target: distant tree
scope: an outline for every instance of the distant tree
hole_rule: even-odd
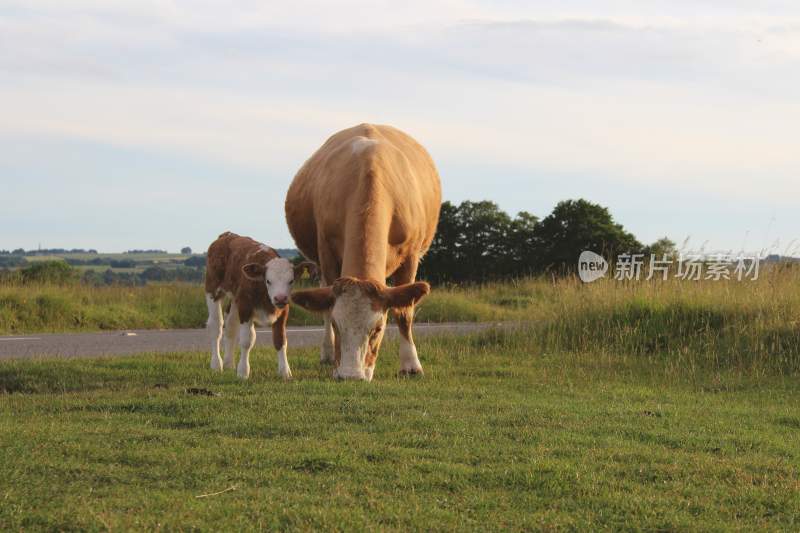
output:
[[[480,281],[507,277],[530,272],[530,249],[534,242],[534,230],[539,220],[528,212],[521,212],[514,220],[493,202],[487,201],[476,202],[466,201],[457,206],[445,201],[442,205],[437,232],[430,249],[420,266],[420,276],[435,282]]]
[[[300,254],[299,250],[292,248],[278,248],[274,250],[282,257],[289,259],[293,261],[297,258],[300,258],[300,261],[305,260]]]
[[[143,280],[150,281],[166,281],[168,276],[166,270],[160,267],[156,266],[152,266],[144,270],[140,275]]]
[[[446,200],[441,206],[440,215],[436,233],[429,249],[420,264],[419,271],[419,277],[435,282],[453,281],[458,278],[457,274],[461,255],[459,251],[460,241],[460,231],[458,217],[458,208]]]
[[[512,222],[507,239],[507,248],[509,256],[510,267],[515,275],[524,275],[533,273],[536,268],[538,251],[540,247],[536,231],[539,224],[539,218],[525,211],[521,211]]]
[[[580,253],[585,250],[590,250],[603,255],[611,261],[617,254],[642,252],[643,247],[639,241],[614,220],[608,209],[583,199],[562,201],[556,206],[551,214],[544,218],[536,228],[535,235],[537,243],[537,269],[566,273],[575,271]]]
[[[27,260],[23,257],[17,256],[4,256],[0,258],[0,268],[13,267],[18,267],[23,266],[27,264]]]
[[[195,255],[183,261],[183,265],[189,267],[194,267],[198,268],[206,266],[206,255]]]
[[[24,283],[46,283],[63,284],[73,282],[78,279],[77,271],[64,261],[40,261],[21,269],[20,274],[21,278]]]
[[[21,248],[19,248],[12,251],[12,255],[25,255],[25,250]]]
[[[182,255],[190,255],[192,254],[192,250],[191,247],[187,246],[185,247],[183,247],[180,252],[181,252]]]
[[[654,255],[659,259],[665,256],[669,258],[677,256],[677,250],[675,242],[664,236],[645,248],[644,252],[648,257]]]
[[[129,259],[122,259],[120,260],[110,259],[107,264],[112,268],[135,268],[137,265],[136,261]]]

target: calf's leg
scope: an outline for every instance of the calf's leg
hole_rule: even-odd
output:
[[[272,331],[273,345],[277,351],[278,373],[283,379],[288,380],[292,378],[292,375],[287,356],[287,351],[286,324],[288,319],[289,307],[286,307],[280,314],[272,325]]]
[[[237,369],[237,376],[242,379],[248,379],[250,372],[250,367],[249,358],[250,352],[255,342],[256,337],[254,324],[252,320],[242,323],[239,328],[239,339],[241,351],[240,359]]]
[[[222,302],[214,299],[212,293],[206,293],[206,301],[209,315],[207,323],[207,330],[211,341],[212,347],[210,366],[212,370],[222,371],[223,367],[223,362],[220,356],[220,342],[223,332],[222,309]]]
[[[240,323],[238,309],[234,300],[231,304],[229,312],[225,318],[224,327],[224,369],[235,368],[235,363],[236,347]]]

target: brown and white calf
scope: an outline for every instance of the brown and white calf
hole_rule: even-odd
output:
[[[256,340],[255,325],[264,326],[271,325],[274,346],[278,353],[278,374],[285,379],[291,379],[291,371],[287,358],[286,324],[289,312],[289,297],[295,277],[299,277],[304,269],[313,269],[312,263],[305,263],[295,266],[287,259],[281,258],[275,250],[250,238],[227,232],[219,236],[208,248],[205,287],[209,316],[207,326],[212,342],[211,369],[220,371],[224,368],[233,368],[237,339],[241,348],[241,354],[236,374],[243,379],[248,379],[250,371],[249,354]],[[223,322],[223,301],[226,296],[231,299],[230,308]],[[220,344],[224,334],[224,362],[220,354]]]
[[[319,264],[323,288],[295,292],[291,299],[300,306],[324,313],[326,330],[320,360],[336,363],[335,377],[371,381],[389,310],[393,310],[400,332],[400,374],[422,374],[422,369],[412,335],[413,307],[431,290],[427,283],[415,281],[419,261],[429,247],[436,231],[441,201],[440,181],[432,159],[424,148],[407,134],[390,126],[363,124],[333,134],[311,157],[297,173],[288,191],[285,206],[288,225],[297,246],[305,257]],[[394,287],[386,287],[386,278],[391,278]]]

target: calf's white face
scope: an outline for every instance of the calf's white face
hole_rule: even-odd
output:
[[[291,290],[294,279],[294,268],[292,264],[288,259],[282,258],[275,258],[267,263],[265,277],[268,293],[271,301],[276,307],[281,308],[288,304]]]
[[[340,278],[330,287],[295,292],[292,296],[293,301],[304,308],[314,311],[330,311],[331,320],[335,333],[336,358],[338,365],[334,373],[336,378],[370,380],[386,323],[386,313],[391,308],[407,307],[418,303],[431,289],[424,281],[395,287],[383,287],[374,282],[349,278]]]
[[[290,292],[294,281],[295,273],[295,267],[288,259],[282,258],[274,258],[267,262],[265,266],[255,263],[250,263],[242,267],[243,272],[246,277],[252,280],[263,281],[266,285],[269,298],[272,304],[278,308],[283,308],[288,304]]]
[[[316,271],[316,267],[313,263],[305,262],[295,265],[287,259],[278,257],[270,260],[264,265],[253,263],[246,264],[241,268],[244,274],[248,279],[265,282],[271,303],[278,308],[284,308],[289,302],[289,298],[295,277],[300,278],[304,270],[313,276]]]

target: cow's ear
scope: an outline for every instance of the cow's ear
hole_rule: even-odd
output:
[[[317,277],[318,269],[317,271],[317,266],[315,263],[308,261],[304,261],[294,266],[294,276],[296,280],[303,276],[303,271],[308,272],[309,277],[313,278]]]
[[[247,278],[251,280],[258,281],[263,281],[265,278],[266,270],[266,266],[255,263],[250,263],[242,266],[242,271]]]
[[[418,282],[394,287],[386,288],[384,291],[385,304],[387,308],[398,308],[407,307],[415,304],[422,300],[430,291],[430,285],[425,282]]]
[[[335,296],[331,287],[322,287],[324,288],[311,289],[293,292],[291,296],[292,302],[308,310],[318,312],[326,311],[332,308],[335,302]]]

